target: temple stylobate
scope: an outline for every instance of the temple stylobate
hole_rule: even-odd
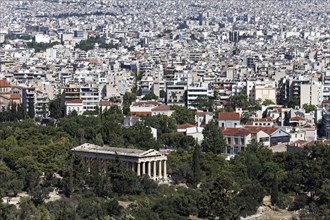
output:
[[[105,171],[107,170],[107,162],[110,160],[118,160],[126,164],[127,168],[132,170],[139,176],[147,174],[151,178],[155,180],[167,180],[167,168],[166,166],[167,156],[156,150],[152,149],[146,151],[137,149],[124,148],[120,148],[105,146],[100,146],[92,144],[86,143],[71,149],[75,154],[83,157],[84,161],[87,166],[89,173],[96,166],[101,166],[100,168]]]

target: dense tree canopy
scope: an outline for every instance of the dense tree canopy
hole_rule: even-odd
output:
[[[182,106],[178,106],[174,105],[176,106],[171,106],[171,109],[175,111],[173,114],[173,116],[178,124],[184,124],[186,123],[193,124],[195,123],[195,119],[194,112],[192,109],[188,109],[187,107]]]
[[[330,175],[328,171],[330,167],[330,147],[326,145],[312,145],[298,151],[274,154],[261,144],[252,143],[242,152],[229,161],[221,154],[225,145],[222,135],[215,122],[209,123],[204,130],[204,140],[200,148],[193,138],[176,133],[174,119],[166,116],[154,116],[128,128],[121,126],[124,116],[118,108],[111,108],[101,114],[94,116],[69,116],[61,119],[57,126],[50,125],[42,126],[29,119],[16,122],[0,123],[0,197],[16,195],[21,192],[26,192],[31,196],[21,199],[19,209],[11,205],[0,203],[0,219],[187,219],[190,215],[210,219],[235,219],[255,213],[265,195],[270,195],[273,205],[291,210],[299,210],[302,219],[327,219],[330,212]],[[143,149],[156,148],[164,144],[177,146],[178,150],[168,155],[168,173],[174,183],[170,185],[159,185],[146,176],[137,176],[118,160],[112,161],[105,172],[101,172],[97,168],[90,173],[86,172],[86,165],[81,158],[70,153],[71,148],[85,142]],[[49,202],[49,192],[55,190],[60,194],[61,199]],[[157,142],[152,136],[150,129],[151,125],[157,129],[160,136]]]
[[[207,152],[219,153],[223,153],[225,149],[226,145],[225,139],[224,138],[217,124],[218,123],[214,121],[210,121],[205,127],[203,131],[204,141],[203,139],[202,146],[203,150]]]

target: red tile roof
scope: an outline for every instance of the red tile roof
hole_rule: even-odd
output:
[[[105,100],[101,100],[99,103],[100,106],[112,106],[117,105],[115,103]]]
[[[99,61],[96,59],[89,59],[88,62],[92,64],[99,64]]]
[[[278,113],[282,112],[282,108],[275,108],[269,112],[278,112]]]
[[[260,127],[254,126],[247,126],[243,127],[251,131],[251,133],[256,133],[260,131],[262,131],[269,135],[270,135],[276,131],[277,129],[278,131],[278,128],[268,127],[262,127],[258,126]]]
[[[153,106],[158,106],[161,104],[159,102],[153,101],[146,101],[144,102],[140,101],[142,102],[137,102],[133,103],[133,106],[150,106],[155,105]]]
[[[243,128],[227,128],[222,131],[223,135],[230,136],[246,136],[252,133],[250,130]]]
[[[151,112],[132,112],[131,111],[132,115],[139,116],[151,116]]]
[[[218,120],[240,120],[240,114],[237,112],[222,112],[218,113]]]
[[[177,129],[185,129],[193,127],[195,127],[195,125],[186,123],[187,124],[181,124],[177,125]]]
[[[11,86],[8,81],[4,80],[0,80],[0,87],[11,87]]]
[[[167,111],[171,110],[170,106],[165,105],[162,105],[158,106],[152,109],[152,111]]]
[[[296,116],[294,117],[292,117],[288,120],[291,121],[303,121],[306,119]]]

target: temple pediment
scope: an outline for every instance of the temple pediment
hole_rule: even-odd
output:
[[[156,156],[160,156],[163,154],[158,151],[154,149],[150,149],[144,152],[139,155],[141,157],[147,157]]]

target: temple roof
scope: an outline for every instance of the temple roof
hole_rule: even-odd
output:
[[[153,149],[151,149],[146,151],[138,149],[126,148],[111,147],[104,145],[106,146],[100,146],[88,143],[86,143],[72,149],[72,151],[80,152],[93,153],[97,153],[115,155],[122,156],[141,157],[157,156],[161,156],[163,154],[158,151]]]

